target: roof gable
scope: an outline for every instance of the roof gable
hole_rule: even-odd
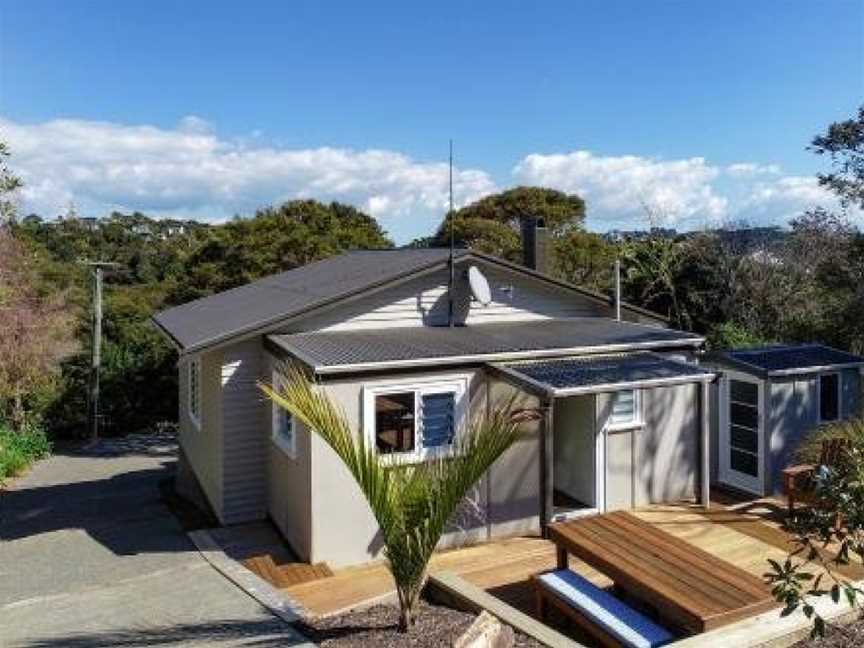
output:
[[[446,267],[449,257],[448,249],[427,249],[369,250],[354,251],[319,261],[160,312],[152,318],[159,328],[168,335],[183,352],[190,353],[258,332],[267,332],[285,321],[421,274],[430,270]],[[466,263],[472,258],[499,265],[565,291],[570,291],[608,305],[608,297],[582,289],[496,257],[460,248],[456,253],[457,262]],[[624,305],[625,310],[658,322],[664,322],[663,317],[630,305]]]

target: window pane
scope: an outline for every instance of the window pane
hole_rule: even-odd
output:
[[[730,419],[732,424],[753,429],[758,429],[758,408],[732,402],[730,405]]]
[[[757,458],[755,454],[750,453],[734,449],[730,449],[730,465],[733,470],[750,475],[754,477],[758,477],[758,473]]]
[[[636,405],[635,391],[630,390],[613,393],[612,404],[611,423],[616,424],[635,422],[636,418],[635,404]]]
[[[448,445],[453,442],[454,432],[454,420],[455,398],[451,392],[444,394],[430,394],[422,396],[421,400],[422,414],[422,444],[424,448],[430,448]]]
[[[414,391],[375,396],[375,404],[376,446],[379,452],[384,454],[413,451],[415,446],[415,436]]]
[[[758,434],[755,430],[743,427],[732,425],[730,428],[730,444],[735,448],[748,451],[756,454],[758,446]]]
[[[839,406],[838,393],[839,377],[836,373],[820,376],[820,418],[824,421],[832,421],[839,418]]]
[[[293,433],[293,419],[290,413],[279,406],[277,414],[277,434],[284,440],[290,442],[292,441]]]
[[[754,383],[732,380],[730,382],[730,392],[731,400],[740,403],[750,404],[755,407],[758,406],[758,386]]]

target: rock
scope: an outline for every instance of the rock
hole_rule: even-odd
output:
[[[513,629],[509,626],[503,624],[496,618],[484,610],[463,634],[453,642],[453,648],[512,648],[515,643],[515,637]]]

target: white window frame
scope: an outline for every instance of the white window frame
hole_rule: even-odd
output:
[[[200,430],[201,426],[202,391],[201,384],[202,371],[201,368],[201,361],[199,357],[194,357],[189,359],[187,366],[187,409],[189,418],[195,428]]]
[[[297,455],[297,426],[292,414],[271,400],[272,415],[271,441],[284,453],[294,460]],[[277,371],[273,371],[272,383],[274,390],[279,391],[285,384],[285,378]],[[287,420],[290,431],[290,439],[286,439],[281,433],[280,423],[283,418]]]
[[[642,397],[641,390],[637,388],[627,389],[618,390],[609,393],[610,397],[610,410],[605,429],[611,431],[617,431],[641,428],[644,426],[644,418],[642,414]],[[629,391],[633,393],[634,398],[633,419],[629,421],[613,422],[612,406],[616,394]]]
[[[816,381],[816,399],[817,421],[819,424],[826,423],[831,423],[843,420],[842,385],[842,373],[838,371],[830,371],[818,374]],[[837,418],[833,419],[822,419],[822,405],[821,401],[822,391],[822,377],[833,375],[837,377]]]
[[[429,460],[453,455],[459,438],[466,428],[469,376],[458,376],[451,378],[444,378],[425,381],[389,381],[366,384],[363,388],[363,433],[368,447],[376,449],[376,429],[375,400],[377,396],[394,393],[414,392],[415,431],[414,451],[379,455],[380,460],[385,463],[418,463]],[[422,417],[419,415],[422,395],[452,393],[454,397],[454,443],[436,448],[422,448]]]

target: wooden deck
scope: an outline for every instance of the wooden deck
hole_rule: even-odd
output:
[[[786,559],[789,536],[780,528],[777,512],[782,513],[783,503],[767,501],[741,503],[725,500],[708,511],[694,504],[661,505],[635,511],[635,515],[669,533],[706,551],[716,557],[761,578],[768,569],[767,558]],[[525,612],[533,615],[533,601],[528,580],[530,575],[556,567],[556,552],[553,544],[545,539],[524,537],[438,553],[432,560],[430,571],[445,570],[453,572]],[[334,570],[333,576],[283,588],[313,615],[326,616],[393,596],[392,580],[383,563],[371,563],[366,565]],[[571,559],[570,567],[602,588],[611,585],[609,579],[580,561]],[[864,569],[854,567],[847,570],[846,577],[864,580]]]

